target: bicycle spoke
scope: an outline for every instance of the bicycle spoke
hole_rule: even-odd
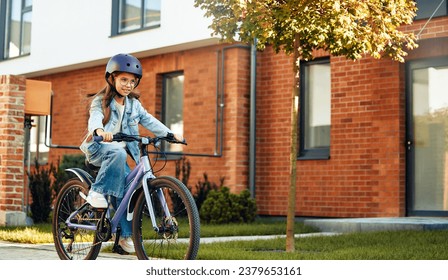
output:
[[[151,192],[151,199],[158,229],[158,233],[153,230],[152,224],[144,195],[141,196],[137,203],[134,219],[134,239],[142,241],[142,245],[136,247],[137,254],[139,258],[148,259],[195,259],[199,245],[199,218],[194,201],[186,188],[181,183],[170,178],[155,178],[150,184],[154,186]],[[162,191],[165,200],[161,201],[161,196],[157,195],[157,191]],[[169,212],[169,216],[166,215],[166,208]]]
[[[96,231],[67,226],[66,221],[74,211],[80,211],[69,221],[75,224],[92,225],[96,225],[98,220],[95,216],[95,212],[86,207],[82,207],[85,202],[79,197],[79,192],[88,192],[83,183],[76,179],[70,179],[60,191],[55,206],[53,220],[53,233],[56,250],[61,259],[75,260],[88,259],[96,259],[101,247],[101,242],[97,242],[96,237]]]

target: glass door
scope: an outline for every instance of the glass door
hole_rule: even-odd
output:
[[[408,120],[407,133],[407,161],[408,215],[427,215],[448,216],[448,57],[409,62],[407,66],[407,101],[408,111],[407,116]]]

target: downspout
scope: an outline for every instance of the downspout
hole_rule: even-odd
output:
[[[217,51],[217,57],[216,61],[217,66],[216,73],[217,73],[216,80],[216,93],[215,97],[216,101],[216,111],[215,118],[216,122],[215,127],[215,149],[214,154],[215,156],[222,155],[222,132],[219,130],[220,126],[222,131],[223,122],[223,118],[219,116],[221,115],[222,117],[224,104],[222,100],[221,101],[219,100],[220,88],[220,66],[219,61],[220,63],[219,55],[220,57],[219,51]],[[221,148],[219,152],[218,153],[219,146],[221,143]],[[218,135],[221,135],[221,139],[220,141]]]
[[[25,129],[25,152],[24,152],[27,169],[27,172],[30,173],[31,171],[31,159],[30,142],[30,138],[33,120],[32,120],[30,115],[25,115],[24,125]],[[30,184],[28,175],[27,173],[26,188],[26,192],[22,192],[22,211],[24,211],[28,216],[29,208],[29,190]]]
[[[251,46],[250,77],[250,126],[249,153],[249,187],[250,193],[252,198],[255,198],[256,170],[256,75],[257,43],[257,39],[253,39],[255,40]]]

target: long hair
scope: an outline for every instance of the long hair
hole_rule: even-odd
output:
[[[110,105],[116,95],[118,94],[114,86],[113,87],[114,83],[115,76],[120,73],[112,73],[114,74],[110,75],[107,81],[107,85],[99,91],[100,92],[88,94],[89,97],[95,97],[100,95],[104,96],[102,98],[102,108],[104,116],[103,121],[102,121],[104,126],[110,119],[111,112],[110,107]],[[136,92],[132,91],[131,92],[128,96],[129,98],[133,98],[138,99],[140,96],[140,94]]]

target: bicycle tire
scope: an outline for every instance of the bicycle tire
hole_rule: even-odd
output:
[[[72,228],[71,230],[66,224],[66,220],[71,213],[82,206],[86,202],[80,197],[79,192],[82,192],[87,195],[88,187],[76,177],[67,181],[65,185],[61,189],[57,197],[53,215],[52,228],[54,242],[57,254],[61,260],[93,260],[97,258],[101,248],[101,242],[98,242],[97,235],[97,231]],[[74,218],[79,223],[87,223],[93,225],[97,225],[98,214],[88,206],[86,209]]]
[[[148,183],[151,199],[153,205],[158,227],[165,230],[157,232],[154,230],[149,215],[146,199],[143,191],[139,195],[134,209],[133,224],[133,236],[135,245],[136,254],[139,260],[156,259],[184,259],[191,260],[195,259],[198,253],[200,240],[200,221],[199,214],[194,199],[190,192],[183,183],[172,177],[164,176],[153,179]],[[162,190],[165,196],[172,219],[167,220],[164,216],[161,204],[157,197],[156,190]]]

